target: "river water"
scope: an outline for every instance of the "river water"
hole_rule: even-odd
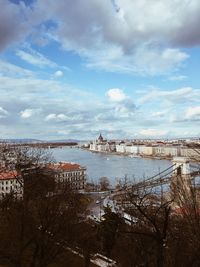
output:
[[[118,179],[123,179],[126,175],[130,181],[137,181],[145,179],[154,175],[160,172],[173,164],[168,160],[162,160],[139,158],[131,158],[127,156],[123,156],[119,155],[98,153],[91,152],[87,150],[83,150],[79,148],[62,147],[62,148],[51,149],[53,157],[57,161],[61,161],[74,162],[86,167],[87,169],[87,178],[89,181],[98,182],[100,177],[108,177],[111,184],[115,185]]]

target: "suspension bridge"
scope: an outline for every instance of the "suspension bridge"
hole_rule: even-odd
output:
[[[152,176],[144,180],[138,182],[131,186],[131,188],[137,188],[135,189],[146,188],[151,188],[167,184],[170,184],[175,178],[179,176],[183,177],[185,181],[195,179],[195,177],[200,176],[200,164],[191,164],[189,159],[181,157],[177,157],[172,160],[172,164],[171,166]]]

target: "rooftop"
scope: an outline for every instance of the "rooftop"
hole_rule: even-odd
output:
[[[19,177],[19,173],[18,175],[17,171],[3,171],[5,172],[1,172],[0,175],[0,180],[9,180],[16,179],[16,177]]]
[[[59,170],[57,171],[61,170],[66,171],[70,171],[81,170],[85,168],[80,165],[75,163],[61,162],[60,162],[58,163],[48,165],[48,167],[54,170]]]

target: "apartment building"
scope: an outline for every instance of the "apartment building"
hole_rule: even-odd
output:
[[[182,147],[184,148],[181,148],[180,152],[180,156],[190,158],[199,159],[200,157],[200,153],[199,149],[195,149],[186,147]]]
[[[126,151],[126,147],[125,143],[118,143],[120,144],[116,144],[116,152],[121,153],[125,153]]]
[[[79,164],[65,162],[61,162],[59,163],[51,164],[44,167],[48,170],[48,172],[53,173],[55,180],[61,184],[64,183],[68,183],[70,187],[74,190],[82,190],[85,188],[86,176],[86,168],[79,165]],[[23,178],[17,172],[13,170],[14,171],[2,171],[0,174],[0,198],[1,198],[7,194],[13,193],[16,198],[22,198],[24,194],[25,189],[24,184],[28,185],[27,184],[27,182],[25,183]],[[28,170],[24,175],[28,175],[28,174],[30,170]]]
[[[140,145],[138,147],[138,153],[141,155],[149,156],[153,155],[153,147],[152,146]]]
[[[57,182],[66,184],[67,182],[73,190],[82,190],[85,188],[86,176],[86,168],[81,166],[81,165],[74,163],[62,162],[57,163],[48,165],[48,168],[54,172],[55,178]]]
[[[132,154],[138,154],[139,152],[139,147],[131,144],[129,144],[125,146],[125,152],[129,154],[129,153]]]
[[[0,173],[0,198],[1,198],[7,194],[13,193],[13,195],[17,198],[22,198],[23,196],[23,180],[19,174],[15,171],[4,171]]]

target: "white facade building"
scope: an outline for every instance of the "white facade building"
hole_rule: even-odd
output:
[[[191,148],[184,147],[180,149],[180,156],[185,157],[192,158],[196,159],[194,158],[199,159],[200,157],[199,151],[197,148],[196,150],[192,148]]]
[[[153,147],[152,146],[148,146],[144,145],[145,146],[138,146],[139,149],[138,150],[139,154],[146,156],[150,156],[153,155]]]
[[[16,198],[22,198],[23,196],[23,181],[16,171],[5,171],[0,173],[0,198],[1,198],[7,194],[13,193]]]
[[[86,176],[86,168],[74,163],[60,162],[62,163],[51,164],[45,167],[50,170],[48,171],[53,171],[55,176],[54,176],[57,182],[64,183],[69,183],[69,186],[74,190],[82,190],[85,188]],[[23,178],[15,171],[5,171],[0,173],[0,198],[1,198],[7,194],[13,193],[15,197],[19,199],[23,197],[24,193],[24,183],[25,185]],[[27,174],[28,176],[28,171]]]
[[[68,183],[71,188],[75,190],[82,190],[85,188],[86,176],[86,168],[81,166],[81,165],[74,163],[63,162],[59,162],[59,163],[49,165],[48,168],[49,168],[54,171],[56,180],[61,183]]]
[[[137,145],[126,145],[125,151],[127,152],[125,153],[138,154],[139,153],[139,149]]]
[[[115,142],[111,142],[111,141],[108,142],[107,140],[103,139],[102,135],[100,133],[100,135],[96,140],[91,143],[89,148],[91,151],[102,152],[112,152],[116,151],[116,146]]]
[[[117,153],[126,154],[138,155],[150,157],[152,157],[150,156],[163,158],[184,157],[190,157],[191,159],[200,158],[200,154],[194,149],[189,147],[189,148],[182,143],[178,142],[169,142],[165,143],[164,141],[156,142],[155,142],[144,140],[144,142],[127,142],[125,143],[124,141],[118,142],[108,142],[108,141],[103,139],[103,138],[100,133],[100,135],[95,141],[90,144],[90,149],[91,151],[102,152],[112,152],[116,151]]]
[[[126,147],[125,143],[119,143],[121,144],[116,144],[116,152],[121,153],[125,153],[126,151]]]

